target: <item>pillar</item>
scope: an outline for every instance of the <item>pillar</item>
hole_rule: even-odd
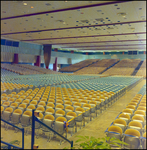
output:
[[[40,67],[40,62],[41,62],[39,54],[37,57],[36,55],[36,63],[34,63],[34,66],[36,66]]]
[[[13,63],[18,64],[18,53],[14,53],[14,56]]]
[[[46,68],[47,69],[48,69],[51,57],[51,55],[52,45],[50,44],[45,44],[44,46],[43,44],[44,56],[44,60]]]
[[[53,71],[57,71],[57,56],[55,59],[55,63],[53,65]]]

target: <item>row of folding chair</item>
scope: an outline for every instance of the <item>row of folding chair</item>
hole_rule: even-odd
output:
[[[77,128],[76,127],[76,122],[80,121],[78,117],[76,120],[75,116],[76,118],[80,109],[78,110],[77,108],[77,113],[73,112],[67,112],[66,116],[65,113],[63,110],[59,110],[55,112],[57,113],[54,115],[50,113],[51,111],[44,114],[40,112],[38,118],[42,121],[47,125],[50,127],[51,127],[61,134],[63,134],[66,130],[66,137],[68,131],[63,128],[64,126],[63,121],[67,122],[67,120],[69,124],[69,128],[73,128],[71,134],[71,136],[73,131],[74,133],[74,127],[76,132]],[[23,112],[21,109],[17,109],[13,110],[12,108],[8,107],[3,112],[3,114],[1,111],[2,118],[5,119],[5,120],[17,125],[20,125],[25,128],[25,133],[27,134],[29,130],[31,123],[31,121],[32,111],[28,110]],[[38,129],[42,128],[43,132],[49,132],[51,131],[42,126],[37,122],[35,122],[35,128]],[[60,121],[61,117],[62,119],[62,126],[60,122],[59,125],[57,121]],[[5,127],[6,131],[8,129],[8,125],[6,124],[5,123]],[[84,109],[81,110],[84,111]],[[82,119],[81,122],[83,119],[82,117]],[[16,129],[15,132],[17,131]],[[47,120],[48,119],[50,120]],[[69,121],[70,120],[72,121]]]
[[[142,96],[141,94],[137,94],[126,107],[116,118],[111,124],[109,128],[107,128],[106,133],[108,137],[113,137],[113,136],[129,144],[128,146],[123,146],[126,148],[144,148],[147,146],[145,145],[146,139],[146,100],[146,95]],[[110,142],[109,140],[108,142]]]

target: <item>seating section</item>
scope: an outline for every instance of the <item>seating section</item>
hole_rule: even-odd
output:
[[[146,77],[146,59],[145,59],[142,64],[140,68],[136,74],[136,76],[141,76]]]
[[[41,74],[51,74],[56,73],[54,74],[58,73],[60,72],[57,72],[47,69],[35,66],[28,65],[24,64],[25,65],[15,64],[11,65],[13,64],[6,64],[2,63],[1,66],[1,68],[21,75],[26,75]]]
[[[73,88],[80,89],[80,88],[84,89],[93,90],[91,89],[100,90],[106,90],[104,89],[110,90],[115,92],[120,90],[125,87],[127,87],[130,85],[134,85],[134,83],[136,83],[142,78],[140,77],[114,77],[110,76],[110,77],[101,78],[100,76],[88,75],[80,76],[82,75],[75,75],[71,74],[71,75],[61,73],[63,74],[52,74],[46,75],[48,74],[35,75],[11,76],[6,76],[1,78],[1,83],[3,83],[7,85],[6,87],[4,84],[3,89],[1,86],[1,90],[2,94],[6,89],[6,92],[8,92],[26,89],[30,87],[28,86],[32,86],[32,88],[45,86],[49,85],[50,86],[59,86],[67,88]],[[16,84],[17,86],[16,85],[12,91],[11,89],[11,85],[9,89],[9,84]]]
[[[19,74],[6,70],[1,68],[1,75],[2,77],[6,76],[10,76],[19,75]]]
[[[107,70],[103,73],[101,74],[108,75],[132,75],[132,73],[133,73],[135,69],[138,65],[140,63],[141,59],[124,59],[122,60],[115,65],[111,68]]]
[[[14,82],[21,81],[21,83],[25,83],[25,79],[30,82],[34,78],[35,82],[38,81],[38,77],[35,81],[35,77],[29,76],[17,76],[17,78],[10,78],[10,83],[1,82],[3,90],[8,88],[8,90],[1,93],[1,110],[2,118],[8,121],[17,125],[20,125],[25,128],[25,135],[30,134],[31,122],[31,115],[32,108],[40,112],[40,120],[56,130],[57,132],[61,132],[65,137],[70,136],[75,132],[76,132],[86,125],[87,123],[97,116],[108,107],[112,105],[116,100],[126,92],[127,87],[136,83],[142,78],[138,77],[125,77],[125,82],[119,77],[112,77],[100,78],[95,76],[61,75],[50,75],[52,80],[58,81],[50,86],[41,86],[35,87],[36,84],[32,85],[19,84],[11,83]],[[42,130],[44,132],[52,132],[47,129],[43,127],[38,123],[35,127],[36,136],[39,136],[39,130]],[[62,120],[68,121],[69,126],[68,129],[64,128],[64,123],[61,124],[57,122],[61,119]],[[46,140],[51,141],[52,137],[50,133]],[[45,119],[54,118],[51,122]],[[5,124],[4,126],[6,130],[8,130],[8,126]],[[47,75],[42,75],[45,81]],[[40,81],[43,82],[40,74]],[[15,114],[20,112],[20,114],[18,115]],[[111,82],[115,82],[112,85]],[[59,127],[62,130],[58,130]],[[50,115],[52,116],[45,116]]]
[[[100,60],[98,59],[89,59],[82,61],[78,63],[76,63],[72,65],[59,69],[59,71],[64,72],[74,72],[80,69],[89,65],[98,61]]]
[[[5,121],[5,119],[10,122],[14,121],[12,119],[16,112],[16,111],[21,113],[22,114],[16,117],[18,117],[17,122],[14,122],[18,125],[20,124],[21,126],[25,128],[25,134],[27,135],[29,132],[28,126],[30,129],[31,121],[28,120],[30,120],[32,115],[32,109],[34,109],[40,112],[42,117],[42,119],[46,118],[46,115],[51,115],[56,119],[54,120],[53,121],[55,131],[58,128],[55,128],[57,119],[59,120],[60,117],[64,117],[65,121],[69,121],[69,129],[74,127],[75,131],[73,129],[68,132],[72,135],[72,133],[76,131],[82,127],[85,126],[86,122],[90,121],[97,116],[98,113],[101,113],[103,108],[109,103],[117,99],[117,94],[113,92],[88,90],[66,88],[56,87],[46,86],[48,87],[44,87],[32,89],[21,90],[18,92],[13,92],[10,94],[3,93],[1,96],[1,111],[2,117]],[[45,129],[40,125],[38,128],[43,130],[44,133]],[[8,129],[8,128],[5,124],[5,128]],[[122,89],[120,92],[124,92]],[[83,120],[85,117],[85,121]],[[76,121],[76,125],[75,127],[75,123]],[[9,115],[6,114],[9,113]]]
[[[128,149],[146,149],[145,142],[146,144],[146,136],[144,136],[146,133],[146,86],[145,84],[141,89],[122,111],[119,114],[111,124],[105,131],[107,136],[111,138],[111,137],[115,137],[127,143],[129,145],[123,145],[123,148]],[[108,140],[107,142],[109,142]],[[114,146],[113,144],[112,146]]]
[[[90,65],[87,67],[81,69],[75,72],[75,74],[98,74],[105,70],[105,69],[109,67],[118,61],[120,60],[118,59],[103,59],[99,61]]]
[[[26,64],[15,64],[15,65],[25,68],[33,70],[41,73],[42,74],[56,74],[60,72],[53,71],[49,69],[41,68],[43,67],[34,66]]]

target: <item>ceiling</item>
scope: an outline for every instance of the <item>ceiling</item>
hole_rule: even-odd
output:
[[[61,50],[70,50],[90,52],[97,51],[132,51],[137,50],[146,51],[146,1],[1,1],[1,38],[9,39],[19,41],[38,44],[52,44],[52,48],[57,48]]]

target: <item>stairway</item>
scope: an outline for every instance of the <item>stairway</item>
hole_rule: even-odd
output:
[[[140,61],[140,62],[137,67],[136,67],[134,71],[134,72],[130,75],[135,76],[138,71],[140,68],[143,62],[144,61]]]
[[[112,67],[120,61],[118,61],[116,62],[101,72],[99,74],[105,73],[104,72]]]

